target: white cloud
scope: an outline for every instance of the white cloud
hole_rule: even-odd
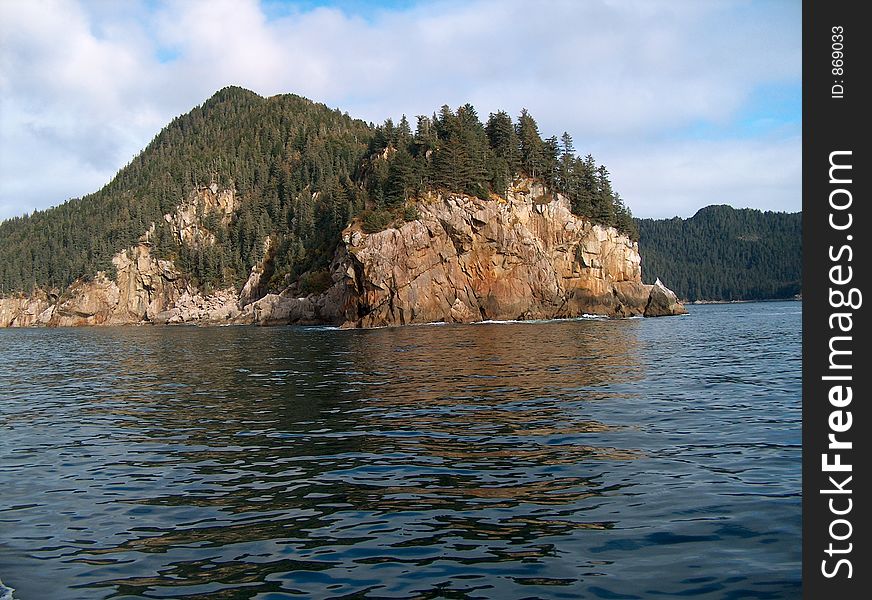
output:
[[[797,137],[776,140],[672,141],[640,144],[632,148],[620,147],[606,149],[599,156],[609,169],[620,192],[638,217],[690,217],[701,207],[712,204],[728,204],[735,207],[794,212],[800,209],[801,160],[797,153],[802,141]]]
[[[676,134],[695,124],[709,123],[727,131],[758,85],[800,81],[800,10],[785,3],[640,1],[559,1],[537,4],[488,0],[432,3],[401,11],[379,11],[364,18],[330,8],[296,11],[270,21],[256,0],[176,0],[161,4],[99,0],[0,0],[0,218],[43,207],[98,189],[173,117],[194,107],[224,85],[242,85],[264,95],[293,91],[376,123],[389,116],[429,114],[445,103],[454,106],[471,100],[482,117],[502,107],[515,115],[523,106],[531,109],[545,135],[569,130],[582,153],[594,148],[637,214],[667,216],[731,196],[765,203],[766,169],[776,151],[783,173],[798,173],[800,150],[796,133],[748,142],[722,139],[701,145],[678,141]],[[799,210],[799,179],[779,181],[770,206]],[[654,148],[661,185],[652,185],[640,148]],[[711,177],[678,195],[666,182]],[[706,170],[698,157],[701,151],[712,152],[720,168]],[[693,176],[679,171],[689,161],[696,169]]]
[[[93,191],[108,180],[160,127],[166,116],[149,98],[152,88],[155,64],[142,37],[133,29],[125,36],[98,38],[92,33],[92,22],[80,6],[71,2],[23,2],[6,0],[0,7],[0,38],[3,44],[0,73],[0,218],[55,204],[70,197]]]

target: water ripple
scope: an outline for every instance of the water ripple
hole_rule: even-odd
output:
[[[325,328],[142,328],[0,331],[0,577],[23,598],[501,598],[647,598],[661,596],[736,598],[793,598],[800,591],[801,304],[771,303],[693,307],[682,319],[596,320],[348,331]]]

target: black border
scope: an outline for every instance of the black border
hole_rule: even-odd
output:
[[[869,426],[869,352],[867,304],[872,302],[869,292],[870,220],[865,206],[870,200],[868,189],[868,154],[862,144],[869,133],[870,104],[867,86],[872,25],[859,14],[866,3],[841,0],[804,0],[803,7],[803,384],[803,597],[811,599],[847,599],[872,598],[872,587],[868,584],[872,567],[867,546],[872,542],[868,527],[869,495],[861,492],[860,488],[870,489],[867,462],[872,451],[864,441],[872,430]],[[851,512],[845,516],[852,523],[852,536],[841,544],[853,543],[851,553],[840,555],[852,561],[852,577],[848,579],[845,564],[832,579],[822,574],[822,560],[827,559],[831,568],[838,557],[829,558],[825,552],[830,542],[829,525],[837,517],[831,514],[827,501],[835,496],[820,493],[831,486],[827,478],[844,474],[822,472],[822,453],[827,452],[831,406],[827,395],[833,382],[821,380],[829,371],[829,342],[832,335],[851,335],[852,388],[853,400],[849,407],[854,421],[849,431],[838,436],[853,443],[851,451],[841,451],[843,463],[852,464],[850,488],[853,503]],[[849,230],[837,231],[829,226],[829,194],[843,185],[829,183],[830,152],[851,150],[852,182],[848,187],[854,199],[850,208],[836,215],[843,220],[847,211],[852,212],[853,224]],[[829,299],[830,288],[839,289],[830,282],[829,270],[836,263],[830,259],[830,246],[837,252],[844,243],[853,246],[853,261],[847,262],[847,252],[838,264],[853,267],[853,280],[840,289],[858,288],[863,294],[863,305],[856,310],[831,307]],[[844,27],[844,73],[833,74],[833,27]],[[850,334],[830,330],[830,314],[851,310],[854,326]],[[843,97],[833,97],[833,85],[840,82],[844,87]],[[847,531],[847,526],[840,524],[837,533]],[[839,495],[837,502],[845,502],[847,495]]]

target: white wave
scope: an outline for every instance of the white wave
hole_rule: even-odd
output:
[[[0,600],[15,600],[13,596],[14,588],[8,587],[3,584],[1,579],[0,581]]]
[[[584,314],[579,317],[564,318],[542,319],[514,320],[485,320],[473,322],[472,324],[531,324],[556,323],[570,321],[582,321],[593,320],[600,321],[613,320],[609,317],[604,315]]]

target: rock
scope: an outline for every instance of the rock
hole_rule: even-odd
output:
[[[449,313],[452,321],[459,322],[471,322],[477,319],[478,315],[474,314],[471,308],[459,298],[457,298],[451,308]]]
[[[635,281],[623,281],[615,284],[614,291],[617,300],[619,304],[616,308],[616,313],[620,316],[626,317],[643,315],[648,304],[652,286],[639,283]]]
[[[169,323],[221,324],[235,321],[241,314],[236,292],[233,288],[222,289],[210,294],[204,294],[192,289],[186,290],[175,303],[174,307],[169,316]]]
[[[111,320],[115,308],[127,308],[118,306],[121,295],[120,289],[113,280],[109,280],[103,273],[99,273],[92,281],[78,280],[61,297],[56,305],[48,325],[53,326],[75,326],[107,324]],[[118,319],[118,323],[134,322],[133,318],[128,317],[128,320]]]
[[[260,325],[283,325],[292,323],[305,324],[323,323],[323,319],[318,316],[318,309],[313,299],[309,297],[303,298],[298,298],[276,294],[268,294],[256,302],[246,305],[236,318],[235,323],[254,323]]]
[[[117,254],[112,259],[117,275],[113,280],[100,271],[90,280],[79,279],[61,294],[49,295],[44,292],[36,292],[28,298],[18,297],[0,299],[0,326],[29,326],[33,325],[68,326],[126,324],[146,322],[172,308],[188,286],[184,279],[171,262],[154,258],[151,254],[151,243],[142,242]]]
[[[0,299],[0,326],[68,326],[139,323],[254,324],[266,325],[327,323],[347,327],[366,327],[435,322],[561,318],[595,314],[615,317],[672,315],[686,312],[673,293],[659,281],[653,285],[641,284],[641,261],[637,244],[615,229],[594,224],[571,213],[568,200],[531,181],[520,180],[504,198],[493,196],[488,200],[456,194],[429,193],[416,204],[417,219],[377,233],[366,234],[356,222],[344,230],[330,268],[332,285],[322,293],[299,297],[290,288],[281,294],[265,293],[274,269],[275,244],[269,236],[264,242],[264,259],[254,267],[239,295],[233,287],[207,294],[193,287],[171,261],[156,258],[151,254],[153,227],[135,245],[113,256],[116,275],[114,281],[101,272],[89,281],[78,280],[59,296],[43,292]],[[217,213],[219,222],[229,223],[238,204],[233,191],[213,187],[196,189],[174,214],[165,216],[182,243],[194,246],[215,242],[199,220],[204,214]]]
[[[153,321],[156,324],[168,324],[181,322],[181,310],[178,308],[173,308],[169,310],[159,312],[154,316]]]
[[[141,242],[136,245],[120,252],[112,258],[116,271],[116,278],[112,281],[101,271],[91,281],[78,280],[68,288],[58,301],[46,325],[52,326],[111,325],[147,322],[172,307],[187,287],[184,279],[171,262],[153,257],[150,242]]]
[[[274,272],[274,260],[276,248],[273,242],[272,237],[268,236],[265,240],[263,246],[263,259],[253,267],[249,277],[239,295],[239,303],[241,307],[260,299],[266,294],[267,289],[267,285]]]
[[[658,278],[655,283],[651,288],[648,302],[644,312],[644,316],[649,317],[677,315],[686,314],[686,310],[681,304],[674,293],[663,285]]]
[[[53,300],[45,291],[38,290],[28,297],[22,294],[0,299],[0,327],[26,327],[45,324],[46,314],[49,310],[49,316],[53,307],[51,303]]]
[[[662,285],[656,290],[658,302],[649,301],[654,286],[641,284],[641,261],[637,244],[613,228],[596,225],[571,213],[566,197],[546,193],[539,183],[519,182],[505,199],[487,200],[460,195],[435,195],[417,204],[418,219],[368,236],[355,224],[345,230],[335,263],[333,301],[318,303],[320,318],[346,326],[364,327],[445,321],[502,320],[580,317],[585,313],[621,317],[647,314],[679,314],[683,309],[676,301],[659,308]]]
[[[239,202],[234,189],[220,189],[214,183],[207,187],[201,187],[192,191],[184,201],[178,205],[173,213],[165,214],[164,219],[170,226],[179,243],[192,247],[207,246],[215,243],[215,232],[209,230],[204,224],[204,217],[214,213],[217,224],[225,225],[229,224],[239,206]]]

